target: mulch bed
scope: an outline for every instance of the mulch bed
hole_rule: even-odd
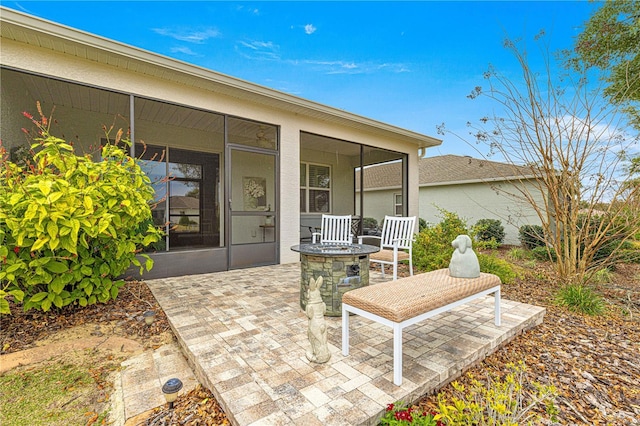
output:
[[[591,317],[569,311],[553,304],[553,295],[558,286],[549,277],[553,276],[550,265],[542,263],[529,263],[516,283],[503,286],[503,298],[547,307],[544,323],[518,336],[509,344],[499,349],[469,371],[478,379],[491,375],[500,376],[506,374],[506,364],[524,361],[527,367],[529,380],[556,386],[558,390],[558,424],[593,425],[640,425],[640,311],[640,265],[622,265],[614,272],[611,283],[597,285],[597,290],[608,302],[608,315]],[[144,283],[132,282],[127,284],[116,301],[83,309],[67,307],[57,312],[44,313],[32,311],[25,313],[12,306],[13,316],[0,316],[0,334],[2,353],[13,352],[34,346],[37,341],[65,328],[88,323],[108,323],[150,348],[154,347],[154,337],[169,329],[166,318]],[[146,425],[219,425],[230,424],[211,392],[199,386],[194,390],[179,397],[174,409],[170,411],[163,407],[156,408],[145,421]],[[144,324],[142,313],[150,308],[159,314],[152,327]],[[433,410],[437,400],[434,394],[420,400],[416,405]],[[440,390],[450,396],[453,391],[450,385]],[[465,385],[470,380],[464,376],[457,380]]]
[[[84,308],[77,306],[67,306],[59,310],[53,309],[48,312],[32,310],[25,312],[10,301],[12,315],[0,315],[0,354],[15,352],[36,346],[37,341],[44,339],[61,330],[87,324],[107,325],[111,327],[101,327],[101,330],[110,329],[116,334],[138,341],[146,348],[152,348],[158,345],[156,339],[161,333],[170,330],[167,319],[157,302],[144,282],[131,281],[121,288],[117,299],[106,304],[99,304],[88,306]],[[153,324],[146,326],[142,314],[148,310],[155,310],[156,318]]]

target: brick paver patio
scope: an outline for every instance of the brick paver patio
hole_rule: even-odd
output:
[[[469,366],[480,360],[520,332],[543,321],[544,308],[502,299],[502,326],[493,325],[493,298],[489,297],[460,307],[404,330],[403,383],[399,388],[393,384],[391,328],[357,317],[351,317],[351,349],[348,358],[341,355],[341,318],[327,318],[329,346],[332,356],[327,364],[313,364],[306,359],[305,353],[310,347],[307,335],[308,320],[299,307],[300,265],[296,263],[200,275],[151,280],[147,283],[166,314],[184,352],[199,381],[213,392],[233,424],[241,425],[376,425],[387,404],[400,400],[412,402],[450,382]],[[383,281],[379,273],[371,272],[371,284]]]

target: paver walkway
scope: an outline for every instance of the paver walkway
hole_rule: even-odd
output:
[[[327,364],[311,364],[304,355],[310,346],[307,336],[307,319],[299,306],[299,263],[216,273],[151,280],[147,283],[166,314],[187,359],[199,381],[212,391],[232,422],[237,425],[376,425],[387,404],[400,400],[411,402],[451,381],[465,369],[488,354],[523,330],[543,322],[544,308],[506,300],[502,301],[502,326],[494,327],[493,300],[490,296],[404,329],[404,377],[402,387],[393,385],[391,329],[357,316],[351,319],[351,352],[347,358],[341,355],[341,318],[327,318],[329,346],[332,356]],[[382,281],[380,275],[372,273],[372,284]]]

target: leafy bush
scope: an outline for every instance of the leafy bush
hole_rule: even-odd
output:
[[[422,218],[418,218],[419,229],[417,230],[420,232],[428,227],[428,224],[426,220]]]
[[[524,225],[519,228],[519,240],[524,247],[531,250],[537,247],[545,246],[544,232],[542,226],[538,225]]]
[[[453,251],[451,243],[458,235],[465,234],[469,234],[465,223],[457,214],[441,210],[443,220],[434,226],[430,226],[419,232],[413,245],[413,263],[416,268],[425,271],[429,271],[448,267]]]
[[[581,312],[588,315],[599,315],[603,313],[605,309],[605,300],[592,289],[582,284],[571,284],[560,289],[556,295],[555,300],[556,304],[567,307],[570,310],[577,312]]]
[[[498,244],[503,244],[505,236],[505,232],[500,220],[494,219],[481,219],[476,222],[473,228],[473,230],[476,240],[485,242],[494,241]]]
[[[363,218],[363,228],[375,229],[378,225],[378,223],[376,219],[371,217],[367,217]]]
[[[150,206],[154,193],[148,178],[135,161],[120,147],[122,131],[118,132],[114,142],[105,144],[101,149],[102,161],[94,162],[89,155],[76,156],[72,144],[49,134],[49,119],[43,115],[39,104],[40,121],[24,113],[36,126],[38,136],[34,138],[32,164],[29,160],[21,166],[8,160],[5,149],[0,155],[3,161],[0,170],[0,257],[2,264],[0,280],[3,284],[0,295],[0,313],[9,313],[9,304],[5,299],[10,293],[17,302],[23,302],[24,311],[34,308],[47,311],[53,306],[60,308],[73,303],[83,306],[116,298],[125,281],[116,278],[122,275],[131,264],[149,270],[154,262],[147,256],[143,265],[135,256],[140,248],[158,241],[163,234],[150,224],[140,233],[140,224],[152,217]]]
[[[474,250],[492,250],[497,249],[501,246],[500,245],[496,240],[492,239],[491,239],[487,241],[476,241],[473,245]]]
[[[548,248],[544,246],[540,246],[533,248],[530,252],[534,259],[547,262],[550,261],[555,262],[557,258],[555,252],[552,248]]]
[[[469,389],[457,382],[451,383],[456,393],[449,402],[441,392],[438,396],[438,417],[444,424],[453,425],[501,425],[542,424],[542,416],[532,410],[541,404],[552,421],[556,421],[557,408],[554,403],[558,393],[553,385],[543,385],[537,382],[527,383],[526,367],[523,362],[516,364],[508,364],[509,372],[503,380],[496,377],[489,377],[486,384],[469,375],[471,382]]]
[[[517,276],[516,272],[513,265],[507,261],[499,258],[494,255],[489,255],[480,253],[477,255],[480,266],[482,272],[494,274],[498,276],[504,284],[510,284],[514,282]]]
[[[620,249],[619,254],[619,260],[623,262],[630,263],[640,263],[640,242],[636,241],[627,241],[625,245]]]

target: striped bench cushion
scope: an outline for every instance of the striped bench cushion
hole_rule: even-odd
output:
[[[496,275],[483,273],[477,278],[455,278],[450,276],[448,268],[433,271],[404,278],[397,280],[364,287],[346,292],[343,296],[342,302],[354,307],[364,310],[398,323],[457,301],[482,291],[500,285],[501,281]]]

